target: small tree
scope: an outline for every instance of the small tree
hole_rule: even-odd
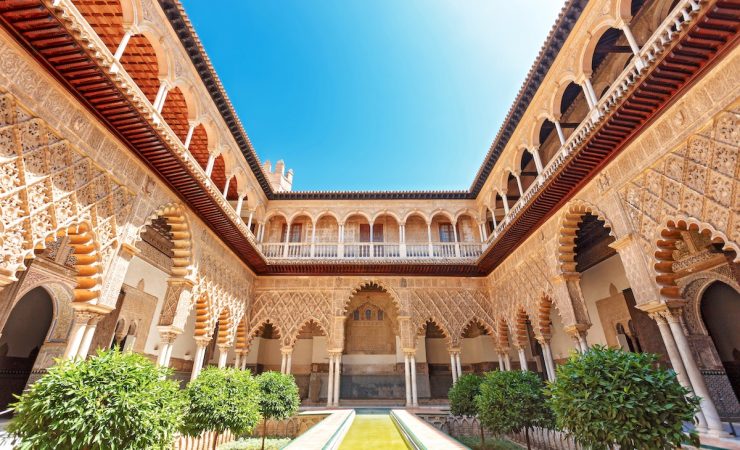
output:
[[[279,420],[288,418],[294,415],[297,411],[300,404],[300,400],[298,388],[292,375],[272,371],[262,373],[257,379],[260,393],[259,402],[259,409],[263,419],[262,450],[264,449],[267,419],[273,419]]]
[[[693,420],[699,401],[680,385],[673,372],[656,367],[657,355],[641,353],[632,353],[600,346],[595,346],[583,355],[573,354],[565,365],[558,368],[556,381],[549,387],[550,401],[558,426],[574,435],[578,442],[594,449],[611,449],[618,445],[622,448],[645,449],[672,449],[678,447],[686,436],[682,429],[683,422]],[[692,433],[691,438],[695,440],[696,436]]]
[[[484,426],[496,434],[519,432],[524,428],[528,449],[530,448],[529,437],[529,429],[535,426],[548,426],[552,421],[551,413],[547,406],[544,391],[544,384],[536,374],[530,371],[496,371],[487,373],[480,387],[480,393],[476,398],[479,419]]]
[[[474,374],[466,374],[461,376],[448,392],[451,414],[475,417],[478,417],[478,410],[475,401],[475,397],[480,393],[480,385],[483,379],[479,376]],[[483,444],[485,441],[483,425],[479,418],[481,441]]]
[[[181,425],[184,403],[177,382],[165,380],[168,369],[155,367],[147,358],[140,355],[112,350],[99,353],[88,360],[60,361],[26,391],[12,407],[16,412],[7,430],[22,441],[14,448],[24,450],[80,449],[89,450],[118,449],[170,449],[175,430]]]
[[[206,431],[212,431],[216,433],[212,449],[216,449],[218,437],[227,430],[236,435],[250,432],[260,419],[259,408],[259,390],[256,379],[252,376],[250,372],[232,368],[221,368],[209,367],[202,371],[197,378],[190,383],[186,390],[186,396],[189,403],[184,421],[183,432],[191,436],[198,436]]]

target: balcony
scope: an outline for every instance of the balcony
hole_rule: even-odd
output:
[[[335,242],[331,243],[321,242],[312,243],[308,242],[282,242],[278,243],[261,243],[257,246],[267,260],[363,260],[437,260],[441,261],[456,260],[476,260],[485,250],[486,243],[462,242],[393,243],[383,242]]]

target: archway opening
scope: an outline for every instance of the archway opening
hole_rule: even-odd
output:
[[[281,342],[281,335],[279,330],[271,322],[266,322],[257,332],[250,345],[250,350],[247,356],[247,365],[255,375],[268,371],[273,371],[280,372],[282,363]]]
[[[735,396],[740,400],[740,328],[737,323],[740,313],[740,293],[726,283],[720,282],[713,282],[704,292],[701,298],[701,316],[714,345],[718,357],[726,373]]]
[[[449,390],[452,385],[452,372],[448,348],[448,337],[442,329],[433,321],[429,319],[422,328],[418,341],[423,341],[424,347],[424,351],[427,367],[429,389],[430,399],[447,399],[447,395]],[[421,362],[420,353],[417,349],[417,362]],[[425,380],[421,379],[419,385],[421,386]]]
[[[14,395],[20,394],[26,386],[37,359],[46,340],[54,315],[54,307],[52,298],[44,288],[37,287],[24,295],[13,308],[3,328],[0,337],[0,410],[4,410],[11,403],[15,401]]]
[[[339,223],[335,216],[329,214],[325,214],[320,216],[316,222],[315,245],[314,256],[321,258],[333,258],[338,256],[339,228]]]
[[[340,399],[405,399],[404,361],[399,338],[398,309],[391,295],[379,285],[370,282],[353,294],[347,307],[348,316],[345,322],[345,338],[342,362],[341,386]]]
[[[520,178],[523,190],[524,190],[525,194],[529,188],[534,182],[538,175],[536,164],[532,155],[529,151],[525,150],[522,154],[520,162]]]
[[[317,405],[326,401],[329,369],[328,365],[327,334],[317,322],[310,320],[303,325],[297,335],[293,348],[291,367],[291,371],[299,388],[299,394],[304,404],[311,405]]]
[[[180,88],[176,87],[169,91],[165,100],[161,113],[165,121],[179,139],[184,145],[189,130],[188,111],[188,106],[185,98]]]
[[[373,255],[377,257],[400,257],[400,251],[399,246],[400,238],[400,230],[398,222],[395,217],[389,214],[381,214],[373,221]]]
[[[463,373],[469,373],[482,374],[486,372],[494,370],[497,365],[497,357],[494,346],[493,336],[491,332],[479,322],[474,320],[467,325],[463,332],[461,342],[461,363]]]

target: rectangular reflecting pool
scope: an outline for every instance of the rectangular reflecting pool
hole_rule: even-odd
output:
[[[397,450],[406,450],[409,448],[390,416],[389,410],[370,410],[356,409],[357,413],[346,435],[342,441],[339,448],[341,450],[374,450],[378,449]]]

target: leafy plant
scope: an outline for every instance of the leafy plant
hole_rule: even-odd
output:
[[[86,360],[60,361],[18,398],[18,402],[13,405],[14,417],[8,427],[8,432],[21,440],[15,448],[23,450],[83,449],[87,450],[120,449],[170,449],[173,435],[182,422],[184,402],[177,382],[164,380],[169,371],[155,366],[151,361],[140,355],[112,350],[100,352],[94,357]]]
[[[286,419],[293,416],[297,411],[300,404],[299,390],[292,375],[269,371],[261,374],[257,378],[260,393],[259,402],[259,409],[263,419],[262,450],[264,450],[264,445],[266,434],[266,426],[268,418],[277,420]]]
[[[682,429],[682,422],[692,421],[700,401],[679,384],[673,372],[656,367],[657,355],[641,353],[632,353],[595,345],[585,354],[571,356],[569,360],[558,368],[556,381],[549,386],[550,402],[559,427],[573,434],[578,442],[594,449],[612,449],[617,445],[622,448],[639,449],[672,449],[678,447],[686,436]],[[696,434],[689,435],[698,446]]]
[[[219,446],[218,450],[258,450],[264,448],[266,450],[278,450],[288,445],[293,440],[289,438],[267,438],[263,448],[262,439],[256,438],[243,438],[236,441]]]
[[[504,434],[524,430],[527,442],[527,448],[530,448],[529,437],[529,429],[535,426],[541,426],[545,427],[551,424],[552,418],[551,412],[547,406],[543,383],[537,375],[530,371],[496,371],[487,373],[480,386],[480,392],[476,399],[479,419],[484,426],[495,434]]]
[[[218,437],[227,430],[236,435],[250,432],[260,419],[259,406],[259,390],[256,379],[252,376],[250,372],[232,368],[222,368],[210,367],[203,370],[196,379],[190,382],[186,390],[188,405],[182,430],[186,435],[197,436],[206,431],[212,431],[216,432],[213,449],[215,450]]]
[[[480,385],[482,381],[482,377],[474,374],[466,374],[461,376],[448,392],[448,396],[450,403],[451,414],[475,417],[478,416],[478,410],[475,401],[475,397],[480,393]],[[483,424],[479,421],[480,426],[481,442],[485,443]]]

